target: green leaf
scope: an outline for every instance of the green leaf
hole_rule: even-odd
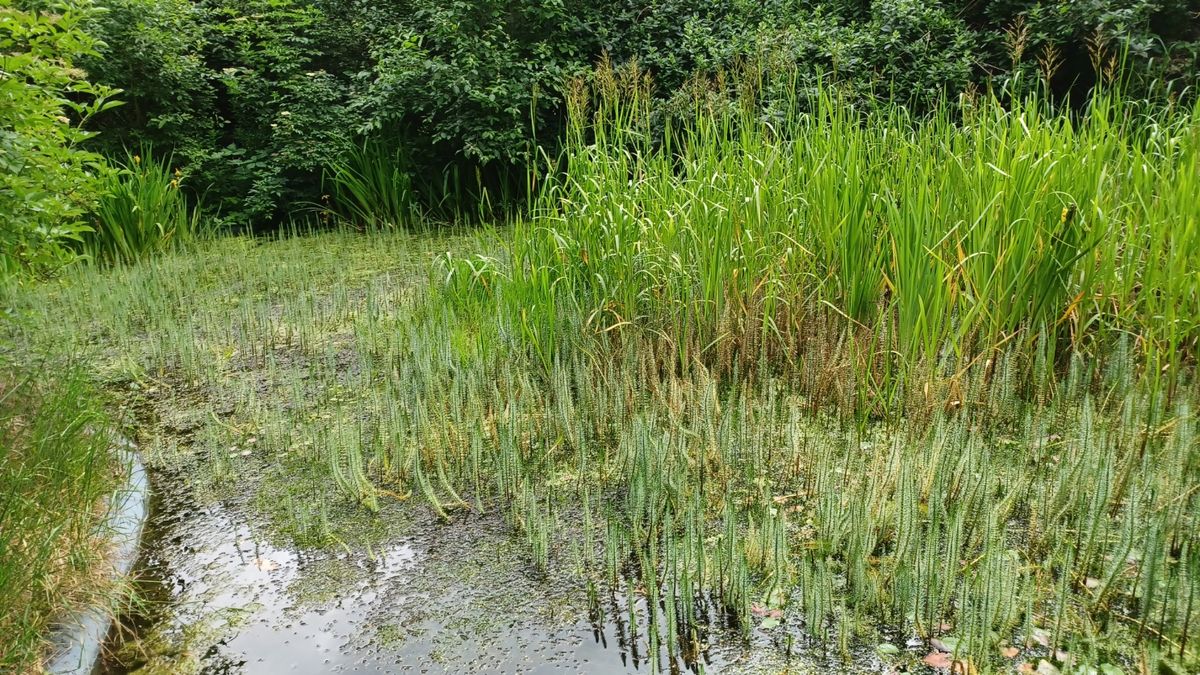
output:
[[[876,653],[885,656],[891,656],[899,654],[901,650],[896,645],[889,643],[882,643],[876,646]]]

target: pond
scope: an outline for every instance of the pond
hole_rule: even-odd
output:
[[[579,315],[558,326],[562,356],[547,361],[523,346],[542,329],[458,306],[440,294],[446,251],[503,250],[468,238],[338,233],[277,240],[222,239],[197,252],[109,270],[85,269],[22,300],[31,343],[59,345],[87,360],[114,403],[113,416],[140,446],[155,496],[138,572],[137,601],[111,639],[107,673],[542,672],[930,672],[933,668],[1002,672],[1085,663],[1133,673],[1150,635],[1161,654],[1189,662],[1199,559],[1194,541],[1197,425],[1188,405],[1165,407],[1131,380],[1132,367],[1091,372],[1084,360],[1053,397],[1023,398],[1011,360],[947,388],[893,423],[831,415],[826,403],[856,391],[850,370],[813,365],[820,378],[720,376],[701,363],[678,365],[641,333],[598,338]],[[968,414],[933,399],[954,389],[972,408]]]
[[[282,541],[241,499],[213,500],[195,492],[184,473],[160,470],[153,473],[155,493],[136,578],[143,603],[112,633],[112,649],[101,665],[100,673],[145,673],[514,672],[528,673],[755,672],[828,672],[824,666],[847,668],[840,660],[824,664],[819,652],[784,654],[778,637],[755,631],[747,641],[735,627],[711,625],[698,661],[689,662],[663,647],[651,665],[646,635],[631,636],[624,593],[601,599],[607,607],[596,611],[578,582],[560,574],[541,575],[528,564],[523,542],[515,541],[503,520],[493,515],[465,515],[445,524],[417,505],[395,504],[373,518],[388,522],[373,545],[306,550]],[[868,652],[858,664],[864,670],[878,670],[879,664]],[[637,596],[634,607],[644,613],[645,599]]]

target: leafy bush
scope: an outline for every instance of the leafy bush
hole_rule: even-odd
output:
[[[964,3],[960,15],[980,39],[980,61],[986,73],[1005,81],[1023,70],[1038,69],[1050,60],[1058,67],[1052,78],[1058,95],[1073,93],[1079,101],[1106,71],[1123,59],[1130,69],[1129,93],[1142,94],[1168,83],[1177,90],[1200,83],[1196,48],[1200,45],[1200,23],[1196,19],[1197,6],[1193,0],[1086,0],[1074,2],[1037,0],[1002,0],[988,3]],[[1011,62],[1011,36],[1005,31],[1017,26],[1024,37],[1023,61]]]
[[[81,128],[93,115],[116,106],[112,88],[92,83],[73,63],[82,56],[93,54],[97,43],[80,28],[93,9],[87,0],[73,0],[55,5],[53,13],[31,8],[24,2],[0,8],[0,215],[0,276],[47,273],[74,260],[72,244],[87,230],[84,217],[100,195],[105,168],[102,157],[79,146],[94,134]]]
[[[82,64],[94,79],[105,82],[121,82],[124,98],[131,103],[103,115],[104,132],[97,144],[117,155],[123,154],[125,148],[149,145],[172,146],[189,156],[216,148],[219,118],[213,114],[217,99],[219,71],[214,71],[205,61],[205,25],[210,21],[204,5],[186,0],[106,0],[104,12],[93,15],[88,30],[105,41]]]
[[[192,241],[200,234],[200,211],[189,207],[187,199],[181,190],[182,174],[180,170],[171,170],[169,157],[164,161],[156,160],[147,150],[143,155],[129,154],[123,170],[110,174],[105,183],[105,192],[96,210],[93,230],[84,236],[84,251],[94,259],[112,261],[130,261]]]
[[[371,79],[354,105],[363,114],[365,131],[412,129],[428,140],[426,151],[447,159],[458,156],[482,162],[516,163],[528,157],[530,136],[539,125],[554,126],[554,96],[567,76],[581,72],[599,53],[601,46],[596,35],[602,16],[596,4],[585,0],[539,0],[518,3],[507,0],[456,0],[451,2],[412,0],[386,3],[383,10],[354,3],[354,23],[370,44]]]
[[[210,195],[226,220],[238,223],[263,221],[279,215],[294,203],[315,200],[322,169],[352,146],[352,134],[358,123],[344,106],[349,86],[345,76],[325,68],[362,62],[336,56],[350,38],[336,32],[339,20],[306,0],[205,0],[193,3],[186,0],[112,0],[105,15],[91,25],[106,44],[86,65],[101,81],[124,83],[130,105],[102,119],[102,147],[111,152],[145,143],[171,150],[186,164],[196,195]]]

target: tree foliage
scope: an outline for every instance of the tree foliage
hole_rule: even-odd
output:
[[[107,0],[108,11],[92,28],[107,45],[86,64],[100,82],[126,90],[129,105],[105,115],[101,123],[108,149],[151,141],[189,164],[190,184],[205,193],[228,220],[245,223],[267,221],[298,205],[321,202],[321,171],[366,139],[404,147],[419,193],[445,193],[464,183],[503,183],[506,175],[519,176],[534,146],[553,147],[560,137],[565,116],[559,89],[566,78],[591,68],[605,53],[615,62],[637,60],[655,81],[655,97],[665,106],[696,72],[712,74],[750,64],[786,64],[789,74],[801,73],[812,82],[833,80],[863,95],[883,95],[915,108],[973,87],[1039,78],[1051,66],[1055,93],[1081,100],[1103,71],[1121,60],[1146,83],[1191,83],[1197,69],[1197,0],[940,0],[612,0]]]
[[[112,87],[95,84],[75,64],[80,57],[94,54],[98,42],[81,28],[93,9],[88,0],[73,0],[39,8],[25,3],[0,8],[0,277],[20,273],[47,273],[75,259],[74,244],[88,228],[85,217],[101,194],[101,178],[106,169],[102,157],[80,146],[95,133],[82,128],[90,117],[115,105]]]

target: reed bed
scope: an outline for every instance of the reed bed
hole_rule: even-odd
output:
[[[740,97],[728,99],[700,82],[686,109],[675,115],[651,114],[649,78],[634,65],[617,68],[604,63],[590,80],[579,80],[569,88],[570,130],[564,155],[547,158],[533,185],[539,196],[532,217],[517,224],[498,255],[452,262],[457,297],[503,306],[500,317],[520,317],[519,335],[547,366],[562,349],[562,314],[580,314],[589,333],[657,333],[656,351],[682,373],[698,362],[720,373],[808,369],[815,385],[832,363],[851,371],[854,395],[832,396],[834,405],[881,417],[957,400],[958,376],[968,366],[1009,350],[1023,357],[1026,375],[1043,359],[1060,366],[1074,351],[1100,357],[1123,336],[1132,336],[1138,363],[1172,395],[1185,367],[1195,361],[1200,313],[1200,207],[1195,199],[1200,162],[1200,107],[1128,101],[1115,89],[1100,89],[1079,113],[1057,111],[1038,96],[1005,100],[985,93],[946,103],[920,119],[894,104],[854,101],[831,86],[816,91],[760,92],[749,78]]]

